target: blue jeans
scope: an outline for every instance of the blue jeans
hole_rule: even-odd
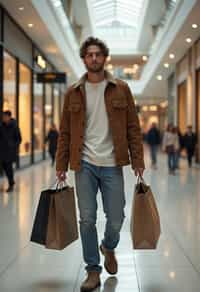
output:
[[[180,150],[176,150],[175,153],[175,168],[178,169],[179,167],[180,154]]]
[[[97,206],[97,194],[99,188],[101,192],[104,212],[106,217],[106,223],[104,237],[101,244],[107,249],[111,251],[115,249],[120,239],[120,232],[124,218],[125,197],[124,190],[124,182],[122,168],[120,167],[99,167],[91,164],[85,161],[82,161],[81,166],[81,170],[76,172],[75,173],[76,190],[78,199],[78,205],[80,213],[80,231],[82,243],[84,261],[87,265],[85,270],[89,271],[93,270],[101,272],[102,268],[100,265],[100,260],[97,231],[96,228]]]
[[[168,155],[168,167],[170,171],[174,171],[176,168],[176,156],[175,152],[169,152]]]
[[[150,149],[151,159],[153,165],[156,165],[157,161],[157,157],[158,145],[150,145]]]

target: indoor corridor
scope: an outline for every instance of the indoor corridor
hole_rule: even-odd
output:
[[[147,183],[151,185],[160,212],[162,232],[157,250],[133,251],[129,232],[131,205],[134,187],[136,180],[129,166],[124,168],[126,195],[126,218],[121,235],[121,240],[116,252],[119,264],[119,271],[116,277],[111,277],[103,270],[101,288],[94,291],[110,292],[200,292],[200,211],[199,207],[200,199],[200,169],[198,165],[188,170],[185,159],[181,161],[180,168],[176,176],[169,175],[165,156],[160,154],[159,159],[158,170],[150,169],[150,162],[146,151],[146,166],[145,179]],[[0,292],[76,292],[80,291],[80,284],[85,276],[84,265],[82,260],[80,239],[62,251],[47,250],[43,247],[30,242],[30,235],[34,216],[41,191],[54,183],[55,179],[55,169],[51,168],[49,160],[26,169],[16,172],[16,184],[14,193],[0,192],[0,248],[1,252],[0,267]],[[100,196],[99,197],[98,225],[99,241],[103,232],[105,223]],[[1,190],[6,187],[5,179],[0,179]],[[70,183],[73,184],[73,174],[70,174]]]

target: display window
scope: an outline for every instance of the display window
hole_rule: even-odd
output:
[[[59,98],[60,98],[59,94],[59,90],[56,88],[54,88],[54,112],[53,110],[54,114],[54,120],[53,118],[54,124],[55,124],[57,129],[59,128],[60,120],[60,115],[59,108],[60,102]]]
[[[46,90],[45,107],[45,131],[46,137],[48,133],[52,123],[53,119],[52,101],[52,85],[48,84],[44,85],[46,86]]]
[[[16,118],[16,60],[9,54],[8,54],[5,50],[3,54],[4,62],[3,78],[4,86],[4,90],[3,107],[3,111],[8,110],[10,110],[12,114],[13,117]]]
[[[22,138],[22,142],[20,146],[20,156],[23,157],[30,158],[31,150],[31,72],[29,68],[23,64],[20,63],[19,68],[19,125],[21,132]],[[31,162],[29,159],[26,159],[26,164]]]
[[[196,77],[197,84],[196,101],[196,130],[198,137],[198,141],[200,141],[200,70],[198,70],[197,73]],[[198,162],[200,161],[200,146],[198,146],[198,149],[196,157]]]
[[[44,120],[43,111],[43,85],[39,83],[36,82],[36,76],[34,76],[34,97],[33,114],[34,128],[33,133],[34,131],[33,140],[33,144],[35,155],[34,154],[36,162],[38,160],[36,154],[42,154],[44,141],[44,137],[43,124]],[[39,158],[40,159],[42,156]]]
[[[187,97],[187,83],[186,81],[178,85],[178,125],[181,132],[181,133],[185,133],[187,125],[186,124],[186,111],[187,107],[186,103]]]

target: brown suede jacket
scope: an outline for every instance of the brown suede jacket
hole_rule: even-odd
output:
[[[127,83],[118,79],[114,79],[112,75],[105,70],[105,76],[108,82],[105,92],[105,103],[112,135],[114,147],[115,158],[117,166],[122,166],[130,164],[130,158],[133,169],[138,168],[144,168],[143,149],[141,132],[134,102],[133,97]],[[56,171],[67,171],[70,163],[70,169],[77,171],[80,170],[82,152],[82,148],[84,141],[85,122],[86,104],[85,87],[86,73],[78,82],[70,87],[66,92],[63,110],[60,127],[56,158]]]

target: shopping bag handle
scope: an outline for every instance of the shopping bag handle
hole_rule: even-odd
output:
[[[65,181],[59,181],[57,178],[55,182],[55,183],[52,184],[51,189],[56,191],[56,192],[63,189],[63,188],[68,186],[67,183],[66,179]]]
[[[143,177],[139,175],[137,177],[137,184],[142,183],[146,184]]]
[[[68,186],[67,183],[67,181],[66,180],[62,181],[58,181],[57,179],[56,184],[56,191],[62,190],[63,188]]]

